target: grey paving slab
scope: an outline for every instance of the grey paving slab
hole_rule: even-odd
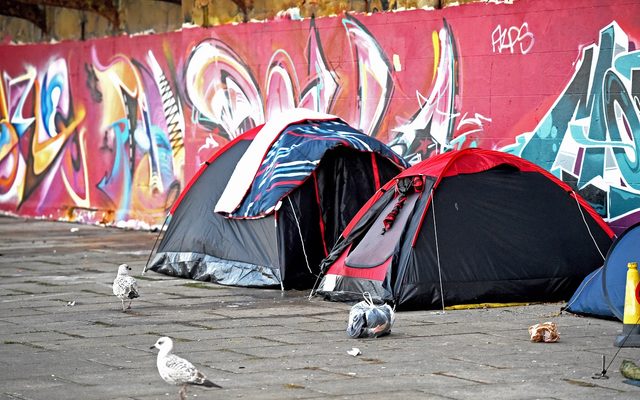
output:
[[[308,292],[237,288],[173,278],[152,272],[141,273],[157,234],[92,226],[0,217],[0,364],[0,399],[54,400],[59,399],[176,399],[177,389],[162,382],[155,368],[156,351],[149,349],[161,334],[174,337],[177,353],[189,359],[224,388],[215,391],[192,387],[188,399],[455,399],[640,399],[640,388],[626,384],[618,370],[622,358],[640,362],[640,349],[623,348],[609,368],[607,380],[592,380],[592,376],[600,371],[603,354],[609,362],[617,351],[612,342],[623,326],[618,322],[579,317],[561,312],[562,303],[468,310],[398,312],[391,336],[377,339],[351,339],[345,333],[350,305],[307,298]],[[120,301],[111,294],[111,284],[118,265],[124,261],[133,267],[143,295],[126,314],[120,310]],[[546,320],[557,322],[562,339],[554,344],[530,343],[527,327]],[[346,352],[356,346],[363,353],[355,358]]]
[[[319,323],[318,319],[314,316],[308,317],[288,317],[284,322],[282,318],[264,318],[257,314],[255,317],[251,318],[248,317],[238,318],[223,317],[222,319],[207,319],[205,318],[198,324],[215,329],[234,328],[239,329],[255,329],[262,326],[267,327],[280,324],[287,324],[284,326],[292,326],[298,329],[303,329],[308,330],[307,327],[312,326]],[[221,316],[214,313],[203,313],[208,317],[212,315],[219,317]]]

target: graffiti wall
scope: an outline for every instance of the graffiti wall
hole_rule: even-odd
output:
[[[368,15],[359,14],[313,19],[276,21],[184,30],[165,34],[108,38],[92,41],[0,47],[0,212],[17,215],[139,227],[161,225],[168,209],[204,160],[240,133],[291,107],[303,107],[334,114],[366,133],[385,142],[413,164],[441,152],[468,147],[490,148],[517,154],[542,166],[579,191],[618,232],[640,219],[640,51],[635,48],[640,45],[640,3],[620,0],[519,1],[514,4],[479,3],[439,10],[418,10]]]

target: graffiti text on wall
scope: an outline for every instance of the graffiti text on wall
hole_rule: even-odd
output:
[[[533,34],[529,30],[528,22],[524,22],[520,27],[514,26],[507,28],[503,28],[499,24],[492,33],[492,47],[494,53],[501,53],[508,51],[512,54],[518,52],[524,55],[530,52],[535,42]]]
[[[4,72],[0,84],[0,203],[14,205],[18,210],[26,200],[31,199],[36,203],[36,211],[46,202],[55,202],[60,190],[49,190],[61,181],[67,196],[80,206],[86,207],[90,202],[87,180],[86,167],[85,130],[79,126],[85,117],[85,108],[81,105],[74,106],[69,88],[69,76],[65,59],[52,60],[40,75],[33,66],[27,66],[23,74],[12,77]]]
[[[184,121],[180,104],[173,93],[172,89],[153,52],[149,51],[146,56],[146,64],[131,59],[124,55],[111,56],[106,63],[101,60],[94,48],[92,55],[92,66],[85,67],[95,82],[90,87],[99,92],[100,96],[93,96],[101,106],[101,121],[99,125],[102,136],[101,146],[93,151],[99,154],[103,165],[108,165],[109,169],[97,183],[97,188],[106,195],[114,206],[116,220],[144,219],[144,214],[162,215],[169,207],[179,192],[183,178],[182,173],[184,162]]]
[[[599,43],[587,46],[583,50],[574,75],[564,91],[533,132],[527,133],[517,137],[517,144],[504,149],[535,162],[577,188],[580,194],[588,200],[600,214],[611,222],[630,217],[638,213],[640,203],[640,50],[630,51],[628,35],[615,22],[600,31]]]
[[[507,7],[495,4],[476,8],[484,16],[472,30],[455,15],[464,8],[448,10],[446,20],[424,11],[365,16],[344,15],[320,20],[284,21],[190,30],[159,35],[98,40],[82,44],[35,45],[15,52],[23,55],[11,60],[12,46],[0,45],[0,211],[31,216],[50,217],[59,209],[87,210],[85,222],[142,221],[140,226],[160,224],[173,201],[203,161],[241,133],[297,106],[335,115],[369,135],[381,139],[413,164],[435,154],[467,147],[500,148],[528,158],[575,186],[605,217],[621,226],[640,220],[640,164],[637,141],[640,130],[640,57],[634,43],[640,33],[627,13],[616,13],[613,7],[598,7],[603,12],[574,15],[577,21],[598,21],[595,29],[570,30],[561,24],[578,0],[566,0],[556,16],[530,12],[530,1]],[[564,34],[561,47],[547,36],[535,38],[533,26],[545,33],[551,17],[555,33]],[[570,64],[581,44],[592,44],[581,49],[573,77]],[[584,35],[602,28],[599,41]]]

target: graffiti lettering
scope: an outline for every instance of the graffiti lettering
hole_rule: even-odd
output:
[[[102,116],[101,129],[105,134],[100,146],[103,156],[111,164],[110,169],[97,183],[97,188],[109,197],[116,207],[114,218],[118,221],[140,218],[144,213],[162,215],[168,207],[175,190],[180,187],[184,162],[184,125],[181,106],[176,99],[165,75],[152,52],[146,53],[147,69],[143,64],[124,55],[115,55],[104,65],[93,50],[93,72],[88,75],[96,77],[96,88],[101,94]],[[148,104],[157,104],[162,113],[158,115],[153,113]]]
[[[185,71],[186,91],[195,113],[195,121],[211,130],[217,127],[226,139],[231,139],[239,134],[264,122],[264,115],[262,99],[257,83],[248,66],[244,63],[239,55],[223,42],[217,39],[207,39],[196,46],[190,53]]]
[[[637,177],[640,172],[640,120],[638,103],[640,60],[640,51],[628,51],[628,37],[615,22],[600,31],[600,45],[591,45],[583,49],[581,58],[572,79],[554,105],[533,132],[524,134],[516,140],[516,144],[503,149],[528,159],[542,166],[572,185],[589,201],[600,214],[611,222],[620,221],[624,225],[629,225],[623,220],[635,218],[640,206],[640,184]]]
[[[625,227],[640,220],[640,55],[637,30],[632,18],[612,7],[595,6],[606,16],[591,12],[589,21],[602,31],[596,44],[584,15],[577,15],[583,29],[566,29],[564,22],[578,0],[567,0],[548,12],[556,18],[553,23],[536,13],[528,13],[530,2],[487,0],[504,6],[476,7],[479,14],[492,17],[477,21],[482,30],[464,26],[464,18],[441,19],[433,15],[458,15],[464,8],[419,12],[334,17],[195,29],[143,37],[111,38],[88,43],[39,44],[30,49],[0,45],[0,211],[40,217],[61,216],[59,210],[74,207],[105,212],[108,218],[87,214],[86,222],[141,222],[140,226],[160,224],[172,202],[199,165],[236,136],[289,109],[301,107],[336,115],[359,130],[384,141],[413,164],[435,154],[466,147],[498,148],[529,159],[572,185],[614,226]],[[554,37],[545,34],[538,54],[532,54],[536,40],[530,27],[553,26]],[[491,36],[491,47],[471,35],[477,30]],[[527,22],[495,24],[522,15],[527,15]],[[624,4],[637,14],[640,6]],[[620,23],[610,23],[620,14]]]
[[[37,193],[36,211],[57,193],[49,193],[49,188],[54,186],[55,171],[58,171],[68,195],[77,206],[85,206],[89,201],[89,194],[84,181],[77,185],[72,184],[67,176],[72,175],[80,176],[86,172],[81,169],[85,166],[84,153],[77,151],[77,128],[85,117],[85,110],[81,105],[73,106],[69,89],[67,65],[62,58],[50,62],[44,73],[38,77],[36,68],[28,65],[24,74],[13,78],[4,72],[0,88],[0,163],[3,172],[0,178],[0,203],[13,203],[18,209],[30,198]],[[20,145],[27,142],[27,146]]]
[[[535,42],[534,35],[529,30],[528,23],[524,22],[520,27],[514,26],[504,29],[499,24],[492,33],[492,48],[494,53],[502,53],[507,50],[513,55],[516,51],[516,46],[518,46],[519,52],[524,55],[529,53]]]
[[[428,97],[417,93],[419,109],[412,117],[409,122],[393,129],[398,135],[388,144],[411,163],[415,163],[427,158],[432,154],[443,152],[451,149],[451,142],[455,134],[454,130],[456,114],[454,103],[458,73],[456,66],[458,56],[452,31],[449,25],[445,22],[445,26],[438,32],[433,32],[432,37],[435,58],[434,63],[432,90]]]
[[[331,111],[340,85],[336,73],[329,68],[322,46],[319,34],[314,19],[311,22],[307,44],[307,70],[306,83],[301,90],[300,85],[291,56],[282,49],[277,49],[272,56],[269,63],[269,67],[265,81],[267,90],[265,102],[268,116],[275,115],[279,112],[296,107],[306,108],[326,113]]]
[[[393,89],[393,82],[391,74],[392,66],[388,58],[377,42],[366,28],[358,21],[350,16],[342,20],[349,39],[357,56],[358,68],[358,98],[357,107],[359,119],[357,125],[361,130],[370,135],[375,134],[391,100]]]

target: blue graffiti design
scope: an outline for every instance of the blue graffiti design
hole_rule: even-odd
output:
[[[63,80],[63,76],[56,74],[50,77],[47,73],[44,78],[43,87],[40,94],[42,120],[45,130],[49,137],[57,135],[55,128],[55,117],[58,111],[56,108],[58,104],[54,104],[53,99],[53,93],[56,88],[59,93],[63,93],[65,81]]]
[[[523,134],[516,137],[516,141],[502,150],[525,158],[538,164],[574,187],[604,217],[610,222],[623,217],[631,217],[640,220],[640,51],[628,51],[628,37],[616,22],[600,30],[599,45],[591,45],[583,50],[582,58],[571,81],[533,132]],[[627,218],[625,225],[632,221]],[[595,181],[600,182],[596,188]]]
[[[616,74],[609,70],[605,76],[603,85],[606,89],[604,98],[607,123],[607,129],[612,140],[618,143],[623,143],[619,126],[617,122],[616,109],[615,105],[618,105],[625,118],[629,131],[636,134],[626,140],[632,139],[633,144],[632,149],[637,150],[634,154],[634,160],[630,160],[625,151],[624,147],[620,146],[612,147],[617,163],[623,177],[631,177],[625,181],[634,189],[640,190],[640,182],[634,182],[633,176],[636,180],[640,169],[637,149],[640,149],[640,121],[634,108],[633,103],[624,85]]]
[[[114,192],[111,188],[121,187],[122,189],[119,199],[113,200],[119,207],[116,213],[116,220],[124,220],[129,208],[131,197],[131,186],[132,178],[131,169],[128,163],[124,148],[128,140],[130,134],[129,121],[127,118],[123,118],[111,124],[115,139],[115,155],[112,167],[110,173],[101,179],[97,187],[108,195]]]

